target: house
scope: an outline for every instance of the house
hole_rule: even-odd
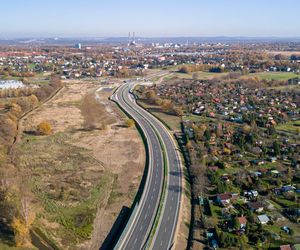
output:
[[[242,216],[243,217],[238,217],[237,220],[238,220],[240,225],[240,229],[245,229],[247,224],[247,220],[246,217]]]
[[[260,202],[248,202],[247,205],[252,212],[260,213],[261,212],[264,210],[264,205]]]
[[[257,160],[253,160],[253,163],[256,165],[261,165],[265,164],[265,161],[261,159],[255,159]]]
[[[296,188],[290,185],[285,185],[287,186],[282,186],[281,188],[281,192],[284,193],[290,192],[294,192]]]
[[[269,160],[271,163],[275,163],[277,160],[277,158],[275,157],[270,157]]]
[[[270,220],[268,216],[265,214],[261,215],[258,215],[257,217],[259,222],[263,225],[267,224]]]
[[[252,200],[257,198],[258,196],[258,191],[254,190],[250,190],[252,191],[246,191],[244,192],[244,196]]]
[[[281,245],[280,248],[280,250],[292,250],[292,249],[290,245]]]
[[[277,176],[278,177],[280,173],[278,170],[274,170],[274,169],[270,171],[270,174],[274,176],[275,178]]]
[[[215,172],[220,168],[217,166],[209,166],[208,169],[213,172]]]
[[[224,193],[222,194],[218,194],[217,197],[217,203],[220,205],[225,207],[226,206],[230,204],[231,203],[232,195],[229,193]]]

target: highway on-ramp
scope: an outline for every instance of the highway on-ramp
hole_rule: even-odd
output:
[[[135,207],[133,212],[124,231],[121,236],[115,249],[159,249],[163,250],[172,249],[174,242],[174,237],[177,225],[181,199],[181,165],[176,145],[168,131],[160,121],[138,105],[134,97],[131,93],[132,88],[139,82],[127,82],[118,88],[112,98],[128,114],[138,123],[146,138],[148,146],[149,163],[147,176],[143,192],[139,202]],[[164,172],[165,167],[168,171],[165,179],[165,187],[163,190]],[[153,226],[156,219],[158,221],[157,225]]]

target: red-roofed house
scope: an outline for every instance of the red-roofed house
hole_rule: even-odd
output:
[[[240,224],[240,229],[245,229],[247,224],[247,220],[246,217],[242,216],[243,217],[239,217],[237,218]]]
[[[218,194],[217,197],[217,203],[225,207],[226,206],[230,204],[231,202],[232,195],[229,193],[225,193],[221,194]]]
[[[289,245],[282,245],[281,247],[280,245],[280,250],[292,250],[291,246]]]

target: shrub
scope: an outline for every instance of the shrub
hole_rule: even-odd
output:
[[[125,123],[126,125],[126,127],[130,128],[134,126],[135,123],[134,120],[130,119],[127,119]]]
[[[45,122],[41,122],[37,127],[37,133],[40,135],[48,135],[52,134],[52,128],[51,126],[48,122],[44,121]]]

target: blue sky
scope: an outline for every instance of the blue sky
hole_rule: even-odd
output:
[[[127,36],[129,31],[135,31],[138,36],[156,36],[160,37],[169,36],[265,36],[300,37],[300,22],[299,18],[300,0],[2,0],[0,11],[0,36],[12,37],[35,36],[83,37],[88,36],[92,37]]]

